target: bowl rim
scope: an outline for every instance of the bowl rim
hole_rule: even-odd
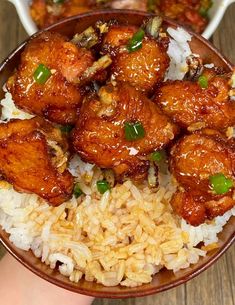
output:
[[[0,226],[0,241],[9,253],[28,269],[41,278],[46,280],[51,283],[75,293],[79,293],[90,296],[101,298],[111,298],[115,299],[122,298],[138,297],[145,296],[164,291],[178,286],[197,276],[199,274],[207,269],[221,257],[224,253],[232,244],[235,240],[235,230],[231,235],[227,241],[220,247],[218,251],[210,256],[206,262],[197,267],[191,272],[176,279],[169,283],[146,289],[143,289],[145,285],[140,286],[138,290],[135,290],[132,295],[129,291],[122,290],[124,291],[113,292],[92,290],[73,286],[47,274],[36,268],[31,264],[27,262],[21,254],[17,254],[14,250],[14,246],[10,241],[8,237],[6,240],[2,233],[4,231]],[[71,22],[94,15],[99,16],[100,14],[104,15],[121,14],[136,14],[142,17],[146,17],[155,16],[155,14],[150,14],[145,12],[130,10],[106,10],[99,10],[73,16],[62,20],[34,34],[28,38],[9,54],[7,58],[0,63],[0,74],[6,65],[18,52],[22,51],[26,44],[33,38],[38,36],[43,32],[53,30],[53,28]],[[185,30],[204,44],[216,54],[232,72],[234,67],[231,62],[218,51],[211,43],[201,36],[191,31]],[[162,19],[171,26],[176,27],[182,27],[175,22],[165,17]]]

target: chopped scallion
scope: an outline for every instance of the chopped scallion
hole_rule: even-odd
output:
[[[73,193],[75,197],[75,198],[79,198],[83,193],[81,189],[80,188],[79,183],[76,183],[74,187]]]
[[[125,122],[124,125],[125,137],[127,141],[133,141],[138,140],[144,137],[145,135],[145,131],[143,126],[141,122],[134,122],[136,123],[129,122]]]
[[[53,3],[56,4],[62,4],[66,1],[64,0],[53,0]]]
[[[198,79],[198,83],[201,88],[206,89],[208,86],[208,80],[206,76],[205,75],[201,75]]]
[[[156,0],[148,0],[147,3],[147,8],[148,12],[155,12],[156,8],[157,2]]]
[[[40,84],[42,84],[46,83],[46,81],[50,78],[51,74],[50,68],[49,70],[44,64],[39,64],[33,75],[36,82]]]
[[[145,34],[144,30],[140,28],[133,36],[129,41],[127,45],[127,49],[129,52],[133,52],[138,50],[142,48],[142,42]]]
[[[158,162],[162,161],[164,157],[163,154],[163,152],[161,151],[156,151],[152,153],[151,152],[150,159],[151,161]]]
[[[214,175],[209,177],[210,184],[212,188],[213,191],[217,194],[224,194],[228,192],[233,186],[233,182],[232,179],[227,178],[224,174],[220,173]]]
[[[96,181],[98,182],[96,183],[98,191],[102,194],[104,194],[108,189],[109,191],[110,187],[109,183],[105,180],[98,180],[100,181]]]
[[[60,129],[62,133],[70,133],[73,128],[73,126],[69,125],[63,125],[65,126],[61,126]]]
[[[200,15],[205,18],[208,18],[208,12],[212,5],[213,5],[213,1],[211,0],[201,0],[200,3],[201,1],[200,5],[201,4],[198,12],[199,12]]]

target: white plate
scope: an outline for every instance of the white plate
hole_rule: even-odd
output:
[[[209,14],[210,16],[210,21],[204,32],[203,31],[202,36],[208,39],[214,32],[218,26],[228,6],[233,2],[235,2],[235,0],[213,0],[213,5],[211,9]],[[37,28],[32,20],[32,19],[29,12],[29,6],[30,0],[7,0],[11,2],[15,5],[15,6],[21,21],[26,31],[29,35],[31,35],[37,31]]]

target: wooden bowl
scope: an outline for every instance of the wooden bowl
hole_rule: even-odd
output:
[[[82,279],[79,283],[73,283],[63,276],[56,270],[51,269],[34,256],[32,252],[26,252],[15,247],[9,240],[6,232],[0,229],[0,238],[3,244],[10,253],[20,262],[30,270],[42,278],[54,284],[71,291],[96,297],[115,298],[123,298],[145,296],[169,289],[186,282],[211,266],[229,247],[235,239],[235,217],[232,217],[219,235],[219,248],[211,252],[205,257],[200,259],[198,263],[176,273],[164,269],[155,275],[151,283],[135,288],[131,288],[119,286],[113,287],[106,287],[100,284],[86,281]],[[81,32],[89,26],[100,20],[106,21],[114,19],[123,24],[127,24],[140,25],[145,17],[150,15],[142,12],[125,11],[102,11],[89,13],[69,18],[54,25],[48,29],[72,37],[74,33]],[[191,33],[193,37],[190,44],[193,52],[199,54],[208,63],[213,62],[216,66],[221,67],[228,72],[232,71],[232,64],[227,60],[207,41],[198,35]],[[26,41],[8,56],[6,60],[0,65],[0,88],[2,87],[15,68],[18,66],[21,54],[27,41]],[[164,18],[163,27],[177,27],[177,24]],[[4,98],[4,92],[1,88],[0,94],[0,99]]]

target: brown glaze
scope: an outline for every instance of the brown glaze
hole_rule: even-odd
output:
[[[230,91],[229,80],[231,75],[216,75],[211,77],[211,80],[207,75],[208,83],[208,88],[201,88],[197,81],[194,82],[185,80],[186,81],[169,81],[162,84],[156,93],[155,102],[162,108],[163,112],[167,115],[176,123],[185,128],[196,123],[203,123],[204,126],[219,130],[224,129],[235,124],[235,103],[229,99],[229,89]],[[202,73],[206,78],[206,72]]]
[[[118,81],[128,82],[138,90],[148,93],[152,93],[157,84],[164,79],[164,76],[169,65],[169,58],[166,52],[167,50],[168,43],[162,43],[161,40],[157,41],[153,38],[145,37],[142,43],[142,48],[134,52],[123,52],[123,49],[129,40],[138,29],[127,26],[118,26],[116,25],[110,28],[104,39],[104,45],[103,47],[111,56],[114,50],[115,54],[113,58],[113,62],[111,66],[112,78]]]
[[[146,156],[153,151],[161,149],[167,145],[174,138],[178,131],[178,127],[169,120],[168,117],[161,113],[158,107],[142,94],[127,83],[120,83],[116,86],[108,85],[100,88],[97,96],[92,96],[86,99],[81,108],[76,126],[73,132],[72,141],[74,149],[86,162],[93,163],[102,168],[112,168],[120,182],[124,176],[133,177],[136,181],[146,177],[149,163]],[[144,129],[145,135],[144,137],[135,141],[126,141],[123,126],[125,122],[140,122]]]
[[[11,93],[16,104],[21,108],[32,113],[43,117],[60,124],[71,124],[75,123],[77,110],[82,100],[80,89],[76,83],[79,78],[86,69],[93,64],[94,60],[93,56],[90,51],[85,49],[76,47],[73,43],[67,41],[67,38],[57,33],[44,32],[29,42],[21,56],[21,62],[17,70],[12,77],[10,77],[7,83],[7,88]],[[36,82],[32,76],[37,68],[42,63],[53,72],[46,83],[42,85]]]
[[[121,298],[136,297],[148,295],[163,291],[169,289],[186,282],[196,276],[214,263],[229,247],[233,242],[235,238],[234,228],[235,226],[235,218],[233,217],[224,228],[219,235],[220,241],[220,247],[212,251],[205,257],[200,259],[197,264],[173,274],[171,271],[163,270],[153,278],[151,283],[136,288],[120,287],[122,286],[112,287],[105,287],[99,284],[88,282],[81,280],[77,285],[71,282],[57,271],[52,270],[38,259],[30,252],[23,251],[17,248],[9,241],[7,233],[0,229],[0,238],[3,244],[14,257],[30,270],[42,278],[54,284],[71,291],[96,297],[115,298]],[[126,24],[129,19],[132,25],[140,25],[147,14],[142,12],[118,11],[108,11],[104,12],[100,11],[86,14],[70,18],[50,27],[50,29],[65,35],[72,36],[77,31],[81,32],[96,21],[101,19],[107,21],[111,19],[116,19],[121,23]],[[194,34],[191,44],[192,51],[201,55],[205,62],[214,62],[214,64],[224,69],[228,72],[232,71],[232,65],[212,46],[204,39]],[[12,52],[6,60],[0,65],[0,80],[1,88],[12,73],[14,69],[19,63],[20,55],[26,43],[25,41],[19,48]],[[174,22],[165,19],[164,26],[177,26]],[[0,94],[0,99],[4,97],[4,93],[1,89]]]
[[[45,120],[36,117],[28,120],[11,120],[4,124],[0,124],[0,173],[2,177],[13,185],[14,189],[20,192],[34,193],[45,199],[52,205],[56,206],[71,198],[73,189],[73,178],[69,171],[64,169],[66,165],[62,168],[57,167],[66,152],[68,145],[65,138],[63,138],[62,133]],[[50,146],[50,141],[54,144],[54,148]],[[59,150],[59,154],[56,153],[55,148]]]

